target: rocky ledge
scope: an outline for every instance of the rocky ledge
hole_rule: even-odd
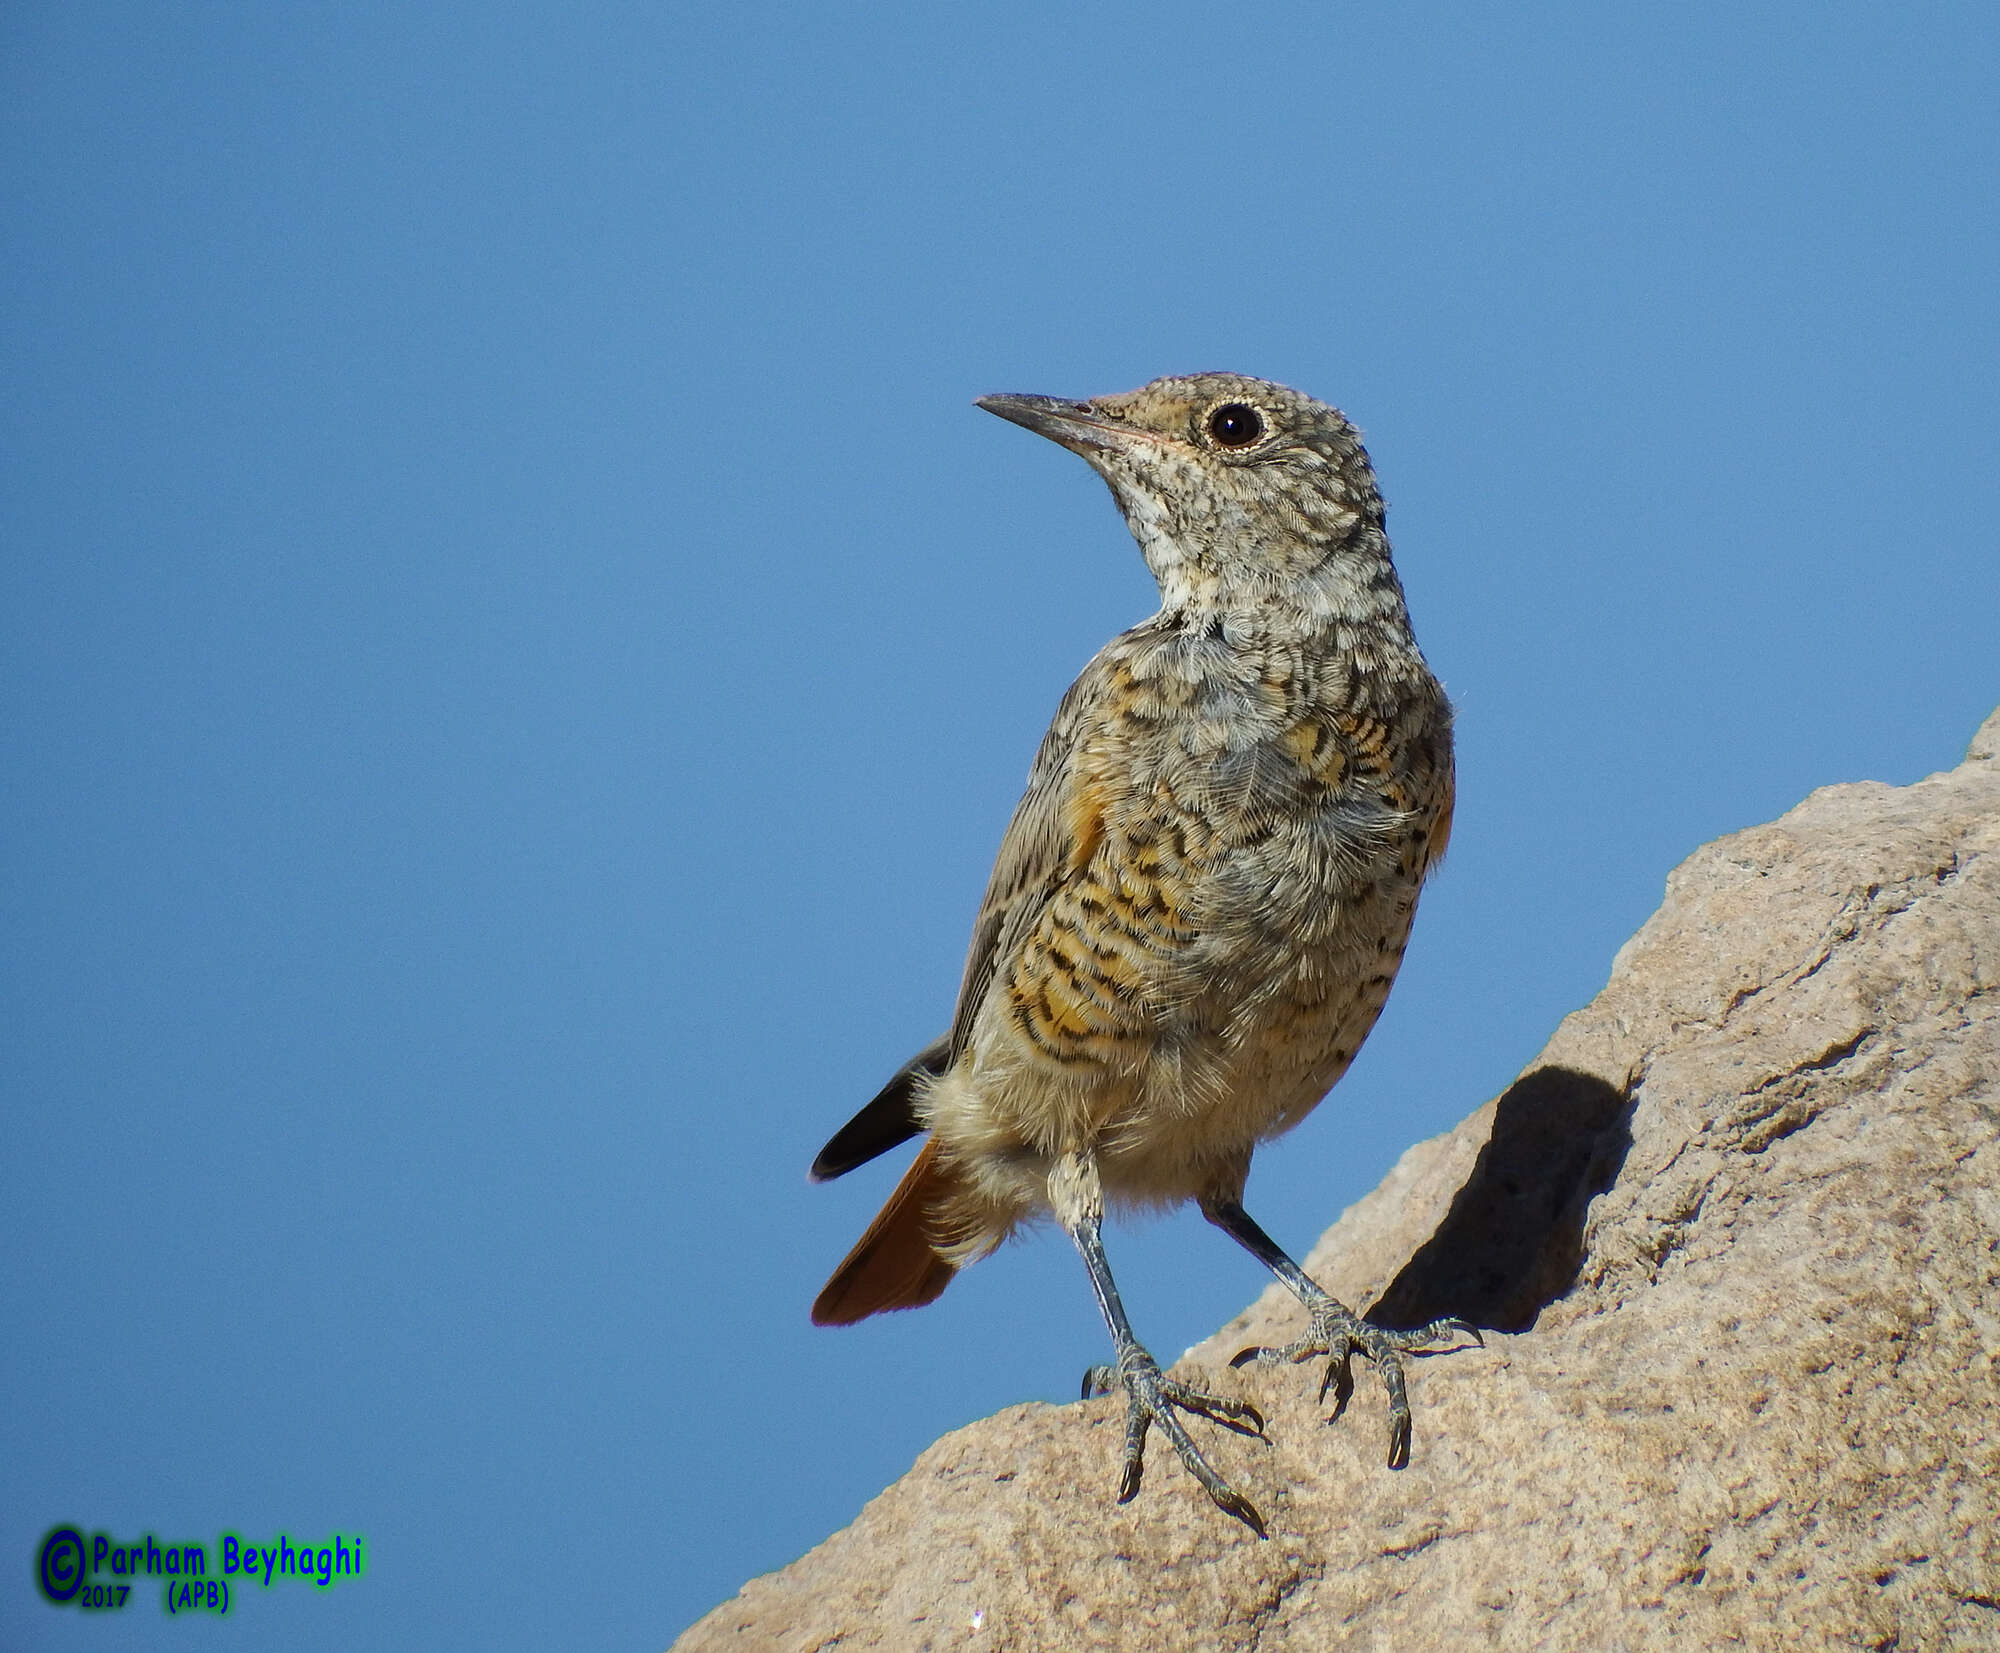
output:
[[[1447,1135],[1417,1146],[1322,1238],[1308,1262],[1316,1278],[1387,1325],[1457,1313],[1486,1329],[1486,1349],[1412,1364],[1419,1446],[1403,1473],[1381,1467],[1382,1391],[1362,1377],[1349,1415],[1329,1428],[1299,1373],[1227,1368],[1245,1342],[1285,1342],[1301,1316],[1275,1287],[1180,1364],[1252,1397],[1270,1418],[1270,1445],[1205,1429],[1218,1466],[1269,1518],[1268,1543],[1219,1515],[1162,1450],[1149,1453],[1147,1493],[1132,1506],[1112,1505],[1123,1409],[1022,1405],[944,1437],[843,1531],[782,1571],[755,1580],[681,1637],[677,1649],[1262,1649],[2000,1648],[2000,712],[1956,769],[1903,788],[1865,782],[1824,788],[1778,821],[1708,844],[1672,873],[1662,908],[1619,953],[1604,992],[1569,1018],[1518,1082]]]

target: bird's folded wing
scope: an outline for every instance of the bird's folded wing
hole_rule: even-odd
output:
[[[831,1138],[814,1159],[810,1172],[811,1180],[827,1182],[899,1145],[924,1129],[915,1106],[918,1080],[938,1076],[948,1065],[949,1037],[940,1037],[904,1064],[878,1094]]]
[[[1076,829],[1079,780],[1076,759],[1084,736],[1098,721],[1110,680],[1100,654],[1067,691],[1032,763],[1026,789],[1003,837],[971,939],[949,1040],[948,1065],[965,1050],[982,1003],[999,967],[1032,930],[1054,891],[1086,862],[1093,845],[1083,842]]]

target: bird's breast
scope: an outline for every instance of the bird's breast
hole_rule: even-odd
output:
[[[1345,1017],[1343,984],[1369,981],[1385,952],[1399,953],[1427,858],[1411,848],[1429,830],[1438,786],[1412,758],[1407,722],[1396,711],[1351,705],[1338,669],[1310,670],[1297,649],[1253,655],[1202,637],[1181,636],[1109,661],[1106,687],[1079,738],[1066,798],[1067,861],[1054,889],[996,977],[1009,1038],[1082,1082],[1089,1072],[1131,1075],[1171,1049],[1196,1069],[1227,1068],[1272,1018]]]

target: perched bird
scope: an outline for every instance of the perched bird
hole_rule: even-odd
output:
[[[1392,1468],[1407,1460],[1410,1425],[1400,1355],[1472,1330],[1456,1320],[1398,1332],[1366,1323],[1313,1282],[1241,1205],[1254,1148],[1300,1122],[1344,1073],[1383,1007],[1403,955],[1421,885],[1447,846],[1454,796],[1450,705],[1417,648],[1385,534],[1383,504],[1358,433],[1338,411],[1277,383],[1207,372],[1087,401],[995,394],[977,405],[1075,451],[1106,481],[1162,592],[1160,612],[1106,644],[1062,699],[1006,833],[977,919],[950,1031],[918,1054],[820,1152],[813,1178],[834,1178],[922,1131],[929,1138],[882,1210],[818,1296],[812,1319],[834,1325],[934,1301],[960,1267],[998,1246],[1024,1220],[1052,1214],[1081,1252],[1116,1358],[1086,1375],[1084,1394],[1124,1391],[1128,1410],[1121,1503],[1139,1490],[1147,1430],[1156,1424],[1218,1506],[1263,1534],[1262,1517],[1202,1458],[1176,1410],[1261,1435],[1256,1409],[1167,1377],[1132,1333],[1099,1234],[1106,1206],[1162,1207],[1188,1200],[1284,1281],[1309,1311],[1304,1337],[1284,1350],[1246,1350],[1236,1360],[1325,1357],[1342,1405],[1355,1353],[1371,1359],[1389,1391]]]

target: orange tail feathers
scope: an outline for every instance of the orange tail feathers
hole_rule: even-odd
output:
[[[831,1277],[814,1302],[810,1316],[816,1325],[850,1325],[878,1312],[922,1306],[938,1298],[953,1278],[957,1267],[938,1254],[929,1238],[937,1207],[956,1185],[958,1178],[941,1161],[935,1143],[927,1142],[878,1215]]]

